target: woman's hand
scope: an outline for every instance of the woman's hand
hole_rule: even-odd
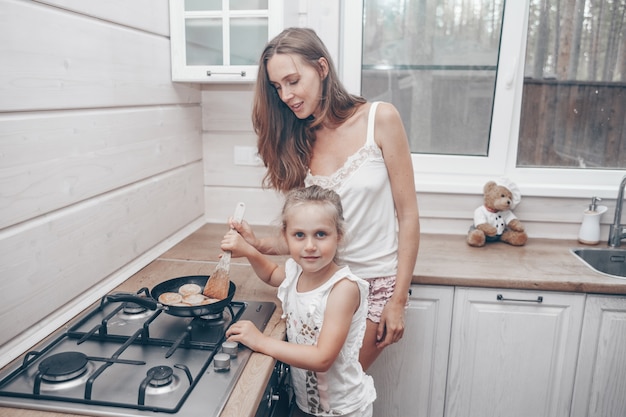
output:
[[[380,349],[397,342],[403,337],[405,325],[405,305],[394,301],[393,299],[390,299],[383,309],[380,322],[377,329],[377,347]]]

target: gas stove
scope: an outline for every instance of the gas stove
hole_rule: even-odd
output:
[[[99,416],[154,416],[156,412],[169,414],[219,416],[235,384],[252,352],[245,347],[225,341],[225,331],[232,322],[242,319],[250,320],[263,332],[276,307],[273,302],[233,301],[222,312],[209,316],[189,318],[173,316],[161,310],[151,310],[131,302],[115,302],[104,297],[99,304],[88,310],[24,355],[20,362],[4,370],[0,376],[0,405],[4,406]]]

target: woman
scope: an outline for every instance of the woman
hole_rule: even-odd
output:
[[[366,371],[385,347],[400,340],[403,335],[405,308],[419,245],[419,218],[409,145],[399,114],[393,105],[386,103],[369,103],[364,98],[349,94],[340,82],[327,48],[312,29],[291,28],[285,30],[266,45],[260,60],[253,109],[253,125],[258,137],[258,151],[267,169],[263,185],[285,193],[292,189],[315,184],[332,189],[340,194],[348,227],[344,249],[339,253],[338,262],[348,265],[355,274],[370,283],[368,321],[359,360]],[[264,254],[288,254],[284,239],[277,236],[258,239],[247,224],[231,224],[245,239]]]

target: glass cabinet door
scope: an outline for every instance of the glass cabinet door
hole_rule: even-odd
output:
[[[170,0],[170,15],[172,62],[172,77],[173,81],[214,82],[252,82],[256,76],[258,59],[267,41],[282,29],[282,0]]]

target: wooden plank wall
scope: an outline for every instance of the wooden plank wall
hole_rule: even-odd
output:
[[[203,184],[201,91],[198,85],[170,82],[169,20],[168,0],[114,0],[100,1],[64,0],[0,0],[0,49],[3,53],[0,68],[0,356],[6,364],[18,343],[27,344],[35,332],[45,332],[53,318],[73,304],[89,302],[89,289],[112,287],[120,272],[172,237],[203,220],[204,207]]]

